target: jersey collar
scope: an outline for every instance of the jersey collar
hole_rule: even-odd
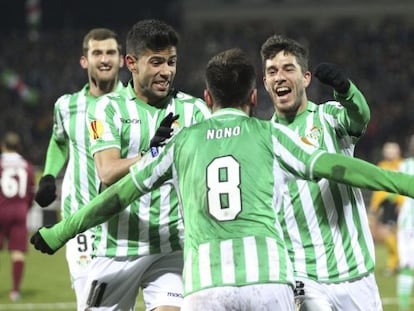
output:
[[[245,112],[239,109],[233,108],[221,108],[213,113],[211,117],[213,117],[225,115],[236,115],[244,117],[249,117]]]
[[[310,101],[308,101],[306,109],[300,113],[291,118],[287,118],[283,117],[277,115],[276,112],[273,114],[272,121],[275,121],[273,122],[278,123],[286,125],[292,123],[292,121],[298,118],[302,115],[305,115],[305,111],[307,115],[307,113],[315,112],[317,109],[317,105],[314,103]]]
[[[155,105],[150,105],[154,107],[159,109],[163,108],[167,105],[171,98],[175,98],[178,92],[178,91],[174,89],[170,89],[167,95],[167,96]],[[128,83],[127,87],[127,91],[126,91],[128,99],[138,101],[147,104],[149,104],[143,101],[136,96],[133,85],[133,80],[131,79]]]
[[[90,84],[88,83],[86,83],[82,89],[82,91],[85,96],[94,97],[96,97],[90,94]],[[117,84],[113,92],[117,92],[117,93],[121,91],[124,86],[121,80],[118,80]]]

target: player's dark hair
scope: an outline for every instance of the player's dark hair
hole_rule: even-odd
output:
[[[9,131],[8,133],[7,131],[3,137],[2,143],[4,147],[5,148],[10,151],[14,151],[18,152],[21,151],[21,143],[20,136],[15,132],[13,132]]]
[[[302,69],[302,73],[308,70],[308,65],[309,53],[307,49],[301,44],[299,42],[289,38],[284,37],[281,35],[273,35],[266,40],[261,47],[261,55],[263,72],[265,69],[265,65],[266,61],[275,57],[279,52],[284,51],[284,53],[293,54],[291,55],[295,56],[298,63]]]
[[[147,50],[158,51],[171,47],[177,47],[179,40],[179,35],[173,27],[163,21],[154,19],[146,19],[138,22],[132,26],[127,35],[126,44],[126,52],[135,56],[138,57]]]
[[[206,85],[212,96],[215,103],[223,107],[239,107],[249,103],[252,90],[256,87],[256,71],[254,66],[245,53],[241,49],[233,48],[222,52],[216,55],[208,62],[205,73],[206,81]]]
[[[122,54],[122,46],[120,43],[119,38],[116,32],[110,29],[106,28],[95,28],[91,30],[84,36],[82,47],[84,57],[85,56],[87,55],[89,47],[89,41],[92,40],[103,41],[101,40],[113,39],[117,42],[118,50],[119,53]]]

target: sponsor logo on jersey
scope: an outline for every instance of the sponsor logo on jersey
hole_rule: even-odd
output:
[[[135,119],[130,119],[120,118],[120,121],[125,124],[138,124],[142,121],[141,120],[134,118]]]
[[[177,293],[169,292],[168,291],[167,296],[172,297],[182,298],[183,297],[181,293]]]
[[[102,136],[104,127],[102,122],[98,120],[94,120],[90,122],[89,130],[91,138],[94,140],[95,140],[101,137]]]

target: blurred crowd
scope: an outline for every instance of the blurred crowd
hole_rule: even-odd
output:
[[[414,36],[414,23],[407,19],[393,18],[384,18],[373,20],[347,18],[318,21],[311,19],[284,21],[261,21],[245,23],[230,23],[222,24],[205,22],[198,25],[181,25],[177,27],[181,35],[177,76],[174,84],[179,89],[194,95],[202,96],[204,84],[203,72],[207,60],[215,53],[226,48],[238,46],[246,50],[257,64],[258,72],[259,106],[256,112],[258,118],[269,119],[273,113],[272,105],[263,88],[259,48],[267,36],[273,33],[281,33],[300,41],[310,48],[310,69],[314,68],[318,63],[327,61],[336,63],[342,67],[365,95],[371,108],[371,120],[365,136],[357,146],[357,156],[376,163],[381,155],[381,148],[384,141],[393,140],[399,142],[404,150],[409,136],[414,133],[414,90],[409,86],[414,85],[414,64],[411,49]],[[2,34],[0,54],[0,71],[13,70],[25,84],[38,93],[37,101],[31,103],[23,99],[15,89],[8,88],[4,83],[0,85],[0,133],[13,129],[22,135],[26,149],[23,153],[37,166],[43,165],[47,145],[51,132],[53,113],[53,104],[60,95],[77,91],[86,83],[86,74],[79,65],[80,47],[83,36],[89,29],[68,29],[41,31],[37,40],[29,40],[27,35],[21,30]],[[331,90],[321,85],[314,79],[310,86],[309,97],[316,102],[324,101],[332,98]],[[129,74],[125,68],[121,73],[121,79],[126,83],[129,79]],[[125,29],[114,29],[124,38],[129,25],[125,25]]]

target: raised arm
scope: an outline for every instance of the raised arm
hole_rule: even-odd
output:
[[[41,207],[45,207],[51,204],[57,197],[56,192],[56,178],[64,166],[67,161],[69,155],[68,153],[69,151],[68,140],[57,141],[56,137],[53,133],[48,146],[43,175],[39,182],[38,190],[35,195],[35,200]]]
[[[348,130],[348,132],[354,136],[359,137],[365,130],[370,119],[370,109],[364,96],[356,86],[337,65],[329,63],[321,63],[316,67],[314,75],[323,83],[330,86],[334,89],[334,97],[345,108],[341,113],[340,118]]]

